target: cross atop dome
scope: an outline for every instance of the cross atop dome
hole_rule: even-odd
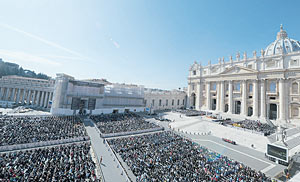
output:
[[[283,39],[287,38],[287,34],[285,30],[283,30],[283,26],[281,23],[280,28],[280,30],[277,34],[277,40],[282,39]]]

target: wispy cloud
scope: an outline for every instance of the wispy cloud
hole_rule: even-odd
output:
[[[5,60],[7,60],[19,63],[34,63],[46,65],[52,66],[56,67],[61,66],[61,63],[55,61],[39,56],[38,56],[28,53],[20,51],[16,51],[6,50],[0,49],[0,53],[1,57]]]
[[[84,56],[77,52],[65,47],[60,45],[56,43],[45,39],[41,37],[28,32],[22,30],[13,26],[7,24],[1,23],[0,22],[0,26],[4,28],[6,28],[13,31],[17,32],[34,39],[46,44],[53,47],[61,50],[71,54],[77,56],[84,58]]]

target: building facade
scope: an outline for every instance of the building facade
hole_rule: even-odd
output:
[[[142,86],[122,84],[113,84],[99,80],[95,79],[91,80],[75,80],[75,78],[64,74],[57,74],[54,90],[53,103],[51,109],[51,113],[54,115],[69,115],[81,113],[94,114],[111,113],[116,112],[120,112],[120,113],[129,111],[136,112],[144,111],[144,92]]]
[[[289,38],[286,32],[281,25],[275,41],[270,44],[266,49],[262,49],[260,57],[254,50],[252,58],[248,58],[245,52],[242,58],[238,52],[234,61],[231,55],[228,61],[224,62],[224,58],[220,59],[218,64],[213,64],[209,61],[208,66],[203,66],[196,62],[189,68],[188,85],[188,106],[200,110],[208,110],[223,113],[235,114],[256,119],[277,121],[280,122],[300,122],[300,58],[300,42]]]
[[[15,76],[3,76],[0,80],[0,102],[2,107],[9,106],[10,108],[13,104],[18,105],[30,105],[35,107],[44,108],[50,108],[53,95],[54,80],[49,80],[29,78],[25,77]]]
[[[145,103],[146,109],[147,111],[166,110],[184,108],[186,107],[186,102],[187,96],[185,92],[184,91],[174,90],[169,91],[165,90],[151,89],[147,88],[146,90],[145,88]]]

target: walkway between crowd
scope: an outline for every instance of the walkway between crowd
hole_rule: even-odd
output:
[[[126,181],[126,176],[125,174],[121,172],[121,166],[118,166],[114,158],[112,151],[109,150],[103,142],[103,140],[100,136],[93,122],[88,119],[85,119],[84,122],[85,127],[88,134],[90,138],[92,146],[94,147],[96,155],[97,155],[99,161],[101,161],[101,155],[102,157],[102,161],[101,168],[105,179],[103,180],[106,182],[119,182]]]

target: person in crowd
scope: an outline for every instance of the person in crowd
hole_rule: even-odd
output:
[[[30,116],[14,117],[16,116],[0,116],[0,146],[13,145],[19,144],[32,143],[44,141],[57,140],[79,137],[87,136],[84,126],[79,117],[73,116],[48,116],[44,117]]]
[[[54,147],[44,148],[14,152],[0,154],[0,181],[8,182],[11,181],[18,181],[23,182],[32,181],[63,182],[72,181],[76,182],[89,181],[99,181],[96,175],[95,170],[95,165],[90,154],[90,142],[84,142],[84,143],[64,145]]]
[[[113,150],[117,152],[130,168],[136,177],[136,181],[157,182],[209,182],[225,181],[234,182],[271,182],[271,179],[261,172],[252,169],[240,163],[220,154],[214,152],[193,142],[171,132],[164,131],[153,134],[113,139],[108,140],[108,143],[112,146]]]
[[[128,132],[133,131],[148,129],[155,128],[159,128],[159,126],[153,123],[146,122],[144,118],[136,114],[132,113],[119,114],[113,113],[115,114],[110,114],[94,115],[89,117],[95,122],[101,133],[105,134],[112,133]]]

